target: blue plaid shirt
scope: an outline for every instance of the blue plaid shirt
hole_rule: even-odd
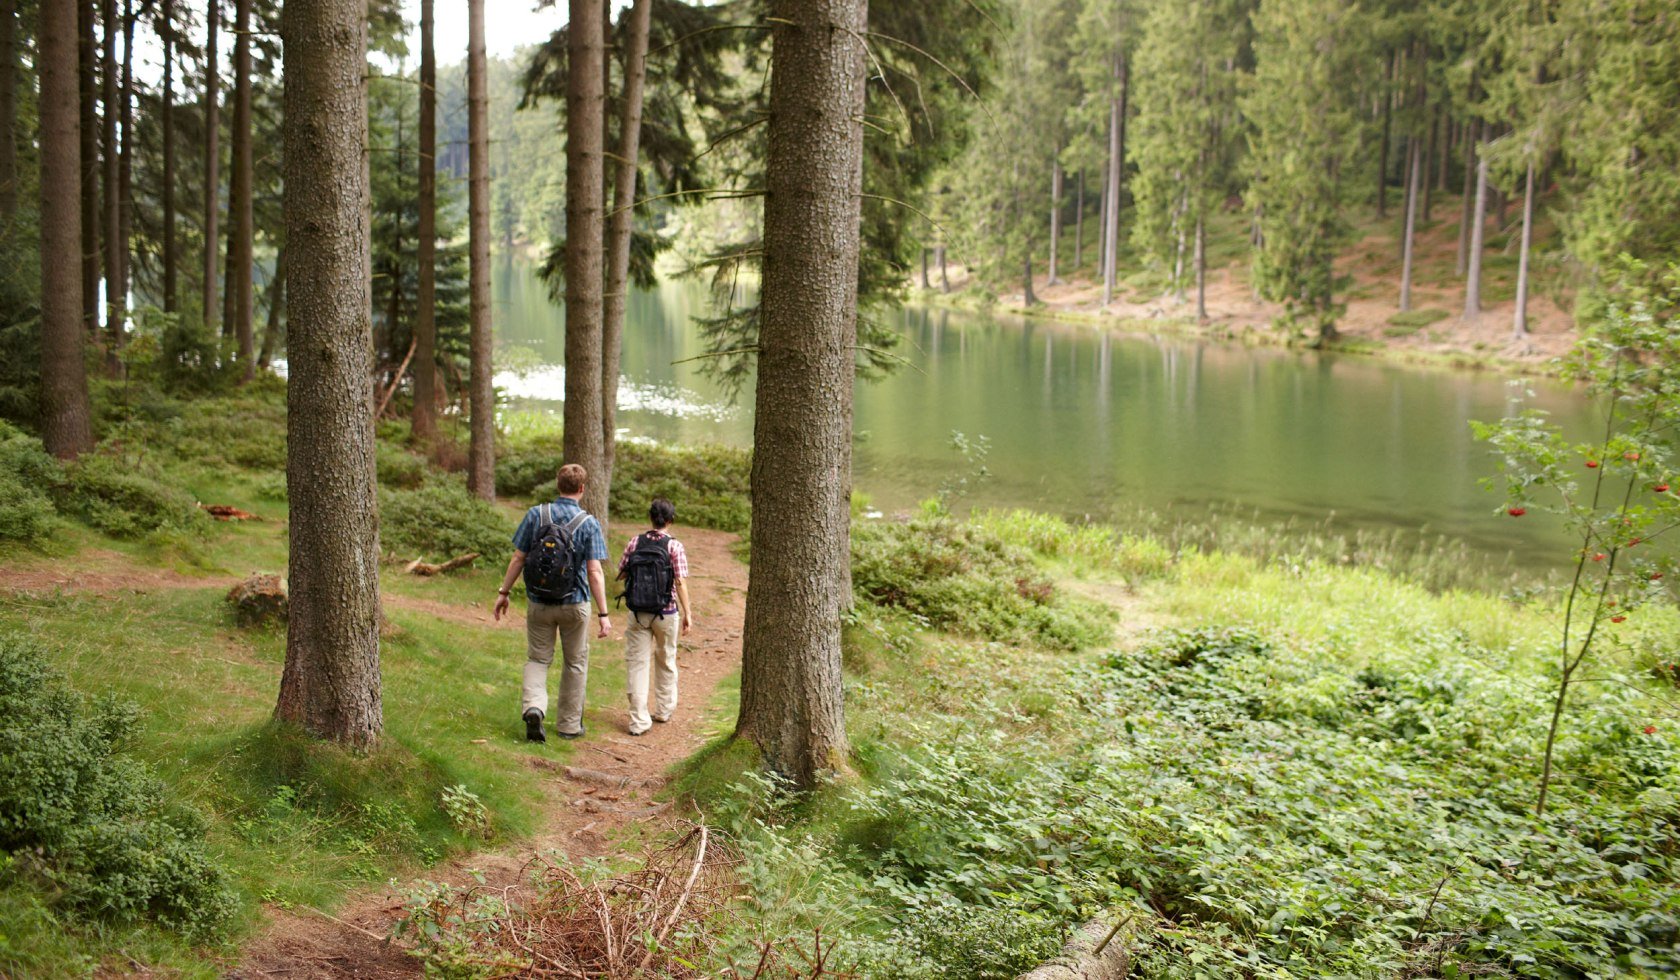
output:
[[[584,560],[605,560],[607,556],[604,538],[597,520],[590,515],[579,527],[574,537],[574,548]],[[527,511],[512,538],[513,546],[523,554],[528,554],[535,543],[536,534],[542,523],[541,506],[534,506]],[[559,497],[553,502],[551,516],[555,523],[565,525],[582,509],[577,501],[568,497]],[[587,572],[580,576],[580,586],[568,595],[562,604],[587,603],[591,596]]]

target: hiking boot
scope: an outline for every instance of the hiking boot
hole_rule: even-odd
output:
[[[524,712],[523,717],[526,727],[526,737],[527,741],[539,743],[546,743],[546,738],[543,727],[543,713],[537,709],[533,708]]]
[[[580,724],[579,732],[571,733],[561,732],[557,730],[556,734],[561,738],[569,740],[580,738],[586,733],[585,727]]]

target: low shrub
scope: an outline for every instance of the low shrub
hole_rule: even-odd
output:
[[[147,766],[116,751],[135,725],[139,709],[127,702],[102,702],[96,710],[51,673],[35,645],[14,637],[0,636],[0,756],[6,775],[0,782],[0,851],[8,855],[0,875],[40,879],[55,896],[54,902],[83,915],[119,920],[152,920],[202,939],[218,931],[234,912],[237,903],[224,875],[205,849],[203,820],[198,814],[167,800],[165,788]]]
[[[1110,526],[1071,522],[1058,516],[1023,510],[978,512],[969,518],[988,532],[1020,543],[1041,557],[1066,562],[1079,568],[1121,575],[1129,580],[1159,579],[1170,571],[1173,559],[1171,551],[1153,539],[1124,533]]]
[[[207,519],[197,507],[192,496],[166,483],[155,468],[137,461],[103,453],[86,454],[65,469],[66,479],[56,498],[59,511],[101,531],[120,537],[139,537],[157,531],[202,532],[207,526]]]
[[[1412,332],[1432,325],[1451,316],[1448,311],[1437,308],[1426,308],[1392,314],[1386,322],[1388,326]],[[1385,334],[1394,335],[1385,329]]]
[[[400,557],[426,557],[440,560],[474,551],[491,560],[510,554],[513,525],[508,517],[489,503],[472,495],[459,479],[436,477],[413,489],[380,488],[380,545],[387,552]]]
[[[47,536],[56,514],[48,491],[64,480],[61,466],[46,453],[39,440],[25,434],[6,423],[0,421],[0,539],[34,544]]]
[[[414,489],[424,484],[428,471],[426,460],[422,457],[386,441],[380,441],[377,445],[377,460],[376,471],[379,484],[386,487],[406,489]]]
[[[1038,571],[1031,551],[980,524],[933,515],[904,523],[874,522],[855,526],[852,533],[853,584],[858,600],[910,612],[931,627],[1009,643],[1031,643],[1058,650],[1071,650],[1104,642],[1109,638],[1112,614],[1103,607],[1064,593]]]
[[[675,504],[678,523],[740,533],[748,530],[750,523],[750,490],[751,452],[722,445],[675,447],[621,441],[617,449],[613,494],[614,517],[635,522],[645,519],[647,508],[653,497],[665,497]]]

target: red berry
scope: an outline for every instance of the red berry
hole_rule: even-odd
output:
[[[1654,735],[1658,729],[1653,725],[1648,725],[1643,728],[1643,733],[1647,735]]]
[[[1585,464],[1587,468],[1592,469],[1598,468],[1599,464],[1598,460],[1588,460]]]
[[[1600,552],[1596,553],[1592,556],[1592,560],[1596,562],[1602,562],[1606,557],[1605,553]]]
[[[1665,493],[1669,491],[1670,485],[1666,483],[1659,483],[1653,487],[1653,490],[1658,493]]]
[[[1650,580],[1655,581],[1660,580],[1664,577],[1662,572],[1655,572],[1650,575]]]
[[[1526,514],[1526,509],[1522,507],[1510,507],[1507,512],[1511,517],[1520,517]]]
[[[1630,461],[1637,461],[1640,457],[1640,453],[1631,451],[1624,453],[1624,459]]]
[[[1619,624],[1625,621],[1627,617],[1624,615],[1618,615],[1611,618],[1611,622]]]

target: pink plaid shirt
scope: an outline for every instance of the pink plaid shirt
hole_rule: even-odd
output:
[[[655,539],[662,537],[669,538],[668,550],[675,580],[685,580],[689,575],[686,553],[680,541],[659,530],[647,530],[629,539],[622,554],[618,569],[622,573],[626,563],[634,551],[639,538],[645,535]],[[667,614],[675,613],[678,609],[673,591],[672,602],[663,612]]]

